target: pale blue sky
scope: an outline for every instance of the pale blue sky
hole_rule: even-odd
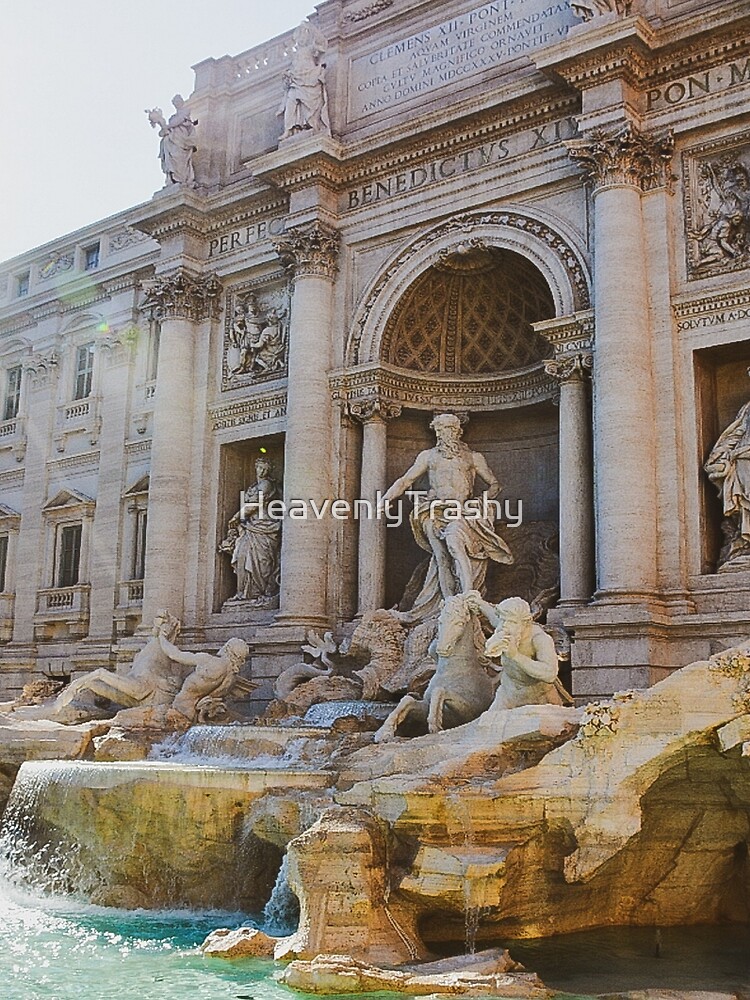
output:
[[[189,94],[193,87],[192,65],[210,56],[235,55],[294,26],[315,8],[312,0],[4,0],[0,24],[0,119],[3,137],[0,146],[0,261],[148,199],[164,182],[157,158],[158,136],[149,126],[143,109],[158,106],[169,110],[173,93]]]

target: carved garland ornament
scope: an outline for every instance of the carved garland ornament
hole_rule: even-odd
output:
[[[630,15],[634,0],[569,0],[569,6],[575,15],[585,22],[592,20],[598,15],[613,13],[621,17]]]
[[[185,319],[195,322],[199,322],[207,318],[217,318],[220,310],[221,285],[216,276],[195,277],[184,271],[179,272],[155,279],[146,286],[144,301],[140,308],[152,319]]]
[[[671,131],[657,135],[641,133],[630,122],[614,131],[601,128],[592,130],[586,137],[565,142],[570,156],[597,188],[613,185],[627,185],[637,187],[644,191],[668,185],[671,179],[670,166],[674,150],[674,137]]]
[[[282,235],[273,241],[283,266],[296,277],[313,275],[333,279],[336,273],[339,248],[339,238],[336,232],[323,224],[316,222],[308,226],[289,229]]]
[[[393,6],[395,0],[374,0],[376,1],[356,11],[349,12],[344,15],[344,20],[348,22],[359,22],[367,19]]]
[[[572,247],[557,233],[544,223],[518,213],[506,212],[461,213],[425,235],[412,244],[384,270],[370,292],[360,312],[358,328],[354,331],[352,349],[352,364],[360,364],[360,346],[365,326],[379,296],[404,264],[433,244],[453,234],[462,235],[461,245],[474,241],[471,234],[474,229],[484,226],[493,226],[527,232],[549,246],[557,255],[564,267],[573,286],[576,310],[588,309],[590,305],[590,295],[586,275]],[[447,249],[441,247],[428,262],[428,266],[445,260]],[[484,238],[482,246],[493,246],[491,238]]]

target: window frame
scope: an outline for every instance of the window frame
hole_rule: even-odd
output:
[[[88,341],[76,346],[73,389],[73,400],[77,401],[87,399],[93,394],[94,369],[95,365],[95,341]],[[83,368],[80,363],[83,356],[84,351],[90,363]],[[79,383],[82,377],[84,381],[81,387],[86,389],[84,393],[79,392]]]
[[[54,574],[52,588],[57,589],[66,589],[78,586],[81,581],[83,542],[83,522],[80,518],[74,521],[62,521],[56,525],[55,532]],[[65,566],[63,562],[64,553],[63,540],[65,536],[72,529],[77,529],[77,551],[74,550],[74,555],[72,565],[75,571],[70,574],[71,578],[70,582],[65,582],[64,575]]]
[[[17,419],[20,411],[21,391],[23,372],[23,368],[21,364],[17,364],[6,367],[5,391],[5,395],[3,403],[3,422],[6,422]],[[12,386],[13,377],[17,380]]]

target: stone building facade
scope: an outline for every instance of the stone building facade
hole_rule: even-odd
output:
[[[61,676],[128,659],[160,607],[182,618],[185,645],[213,647],[233,633],[249,640],[253,677],[268,680],[296,658],[309,629],[342,628],[359,613],[399,602],[421,560],[407,523],[389,528],[384,518],[286,517],[281,532],[279,594],[237,596],[228,528],[260,455],[266,458],[287,499],[373,499],[428,445],[435,411],[466,416],[465,439],[486,455],[514,512],[523,505],[523,528],[498,527],[516,555],[515,575],[489,583],[497,594],[525,590],[570,637],[573,692],[582,699],[652,683],[670,670],[746,637],[750,628],[750,569],[722,549],[722,501],[703,467],[716,441],[750,397],[750,16],[746,3],[702,0],[410,0],[324,0],[305,26],[240,55],[201,62],[187,107],[197,125],[187,174],[165,164],[168,184],[147,202],[0,266],[0,361],[4,390],[0,443],[0,675],[8,694],[36,675]]]

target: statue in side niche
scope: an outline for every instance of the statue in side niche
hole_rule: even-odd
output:
[[[704,467],[709,478],[717,488],[721,499],[724,518],[722,528],[725,539],[719,558],[719,569],[750,569],[750,401],[742,406],[736,417],[722,433],[710,453]]]
[[[411,517],[411,527],[418,545],[432,555],[424,584],[410,611],[403,613],[403,620],[416,622],[436,614],[443,599],[472,590],[483,591],[489,560],[508,564],[513,562],[513,556],[506,542],[495,533],[493,516],[483,516],[482,502],[474,498],[475,479],[478,475],[487,485],[486,497],[490,500],[498,495],[500,487],[484,456],[472,450],[461,440],[462,430],[460,419],[453,414],[438,414],[431,423],[437,438],[436,446],[419,454],[410,469],[392,485],[382,499],[383,506],[400,497],[424,475],[429,481],[429,490],[415,501]]]
[[[260,608],[272,608],[278,598],[280,583],[280,555],[281,521],[268,516],[267,509],[269,502],[283,498],[281,488],[274,475],[271,464],[267,458],[261,456],[256,462],[256,482],[243,493],[242,508],[230,519],[228,535],[219,547],[220,551],[231,554],[231,565],[237,581],[237,590],[232,600],[247,601]]]
[[[327,42],[323,35],[308,22],[304,21],[293,34],[293,48],[289,67],[283,77],[285,93],[278,115],[283,118],[284,124],[283,140],[303,131],[322,132],[330,136],[330,126],[325,74],[326,66],[322,58],[327,49]]]
[[[160,142],[159,157],[166,180],[164,184],[180,184],[190,187],[195,187],[195,180],[193,164],[193,155],[197,148],[195,144],[195,127],[198,123],[193,120],[185,100],[178,94],[171,100],[176,112],[166,121],[160,108],[146,109],[151,127],[159,129]]]
[[[493,634],[485,641],[484,654],[490,661],[499,660],[499,666],[495,667],[501,674],[500,684],[492,704],[492,710],[511,709],[527,705],[542,704],[571,705],[572,700],[558,679],[558,658],[553,639],[533,618],[530,605],[520,597],[507,598],[496,605],[486,602],[476,590],[464,595],[467,604],[474,611],[483,615],[494,629]]]

